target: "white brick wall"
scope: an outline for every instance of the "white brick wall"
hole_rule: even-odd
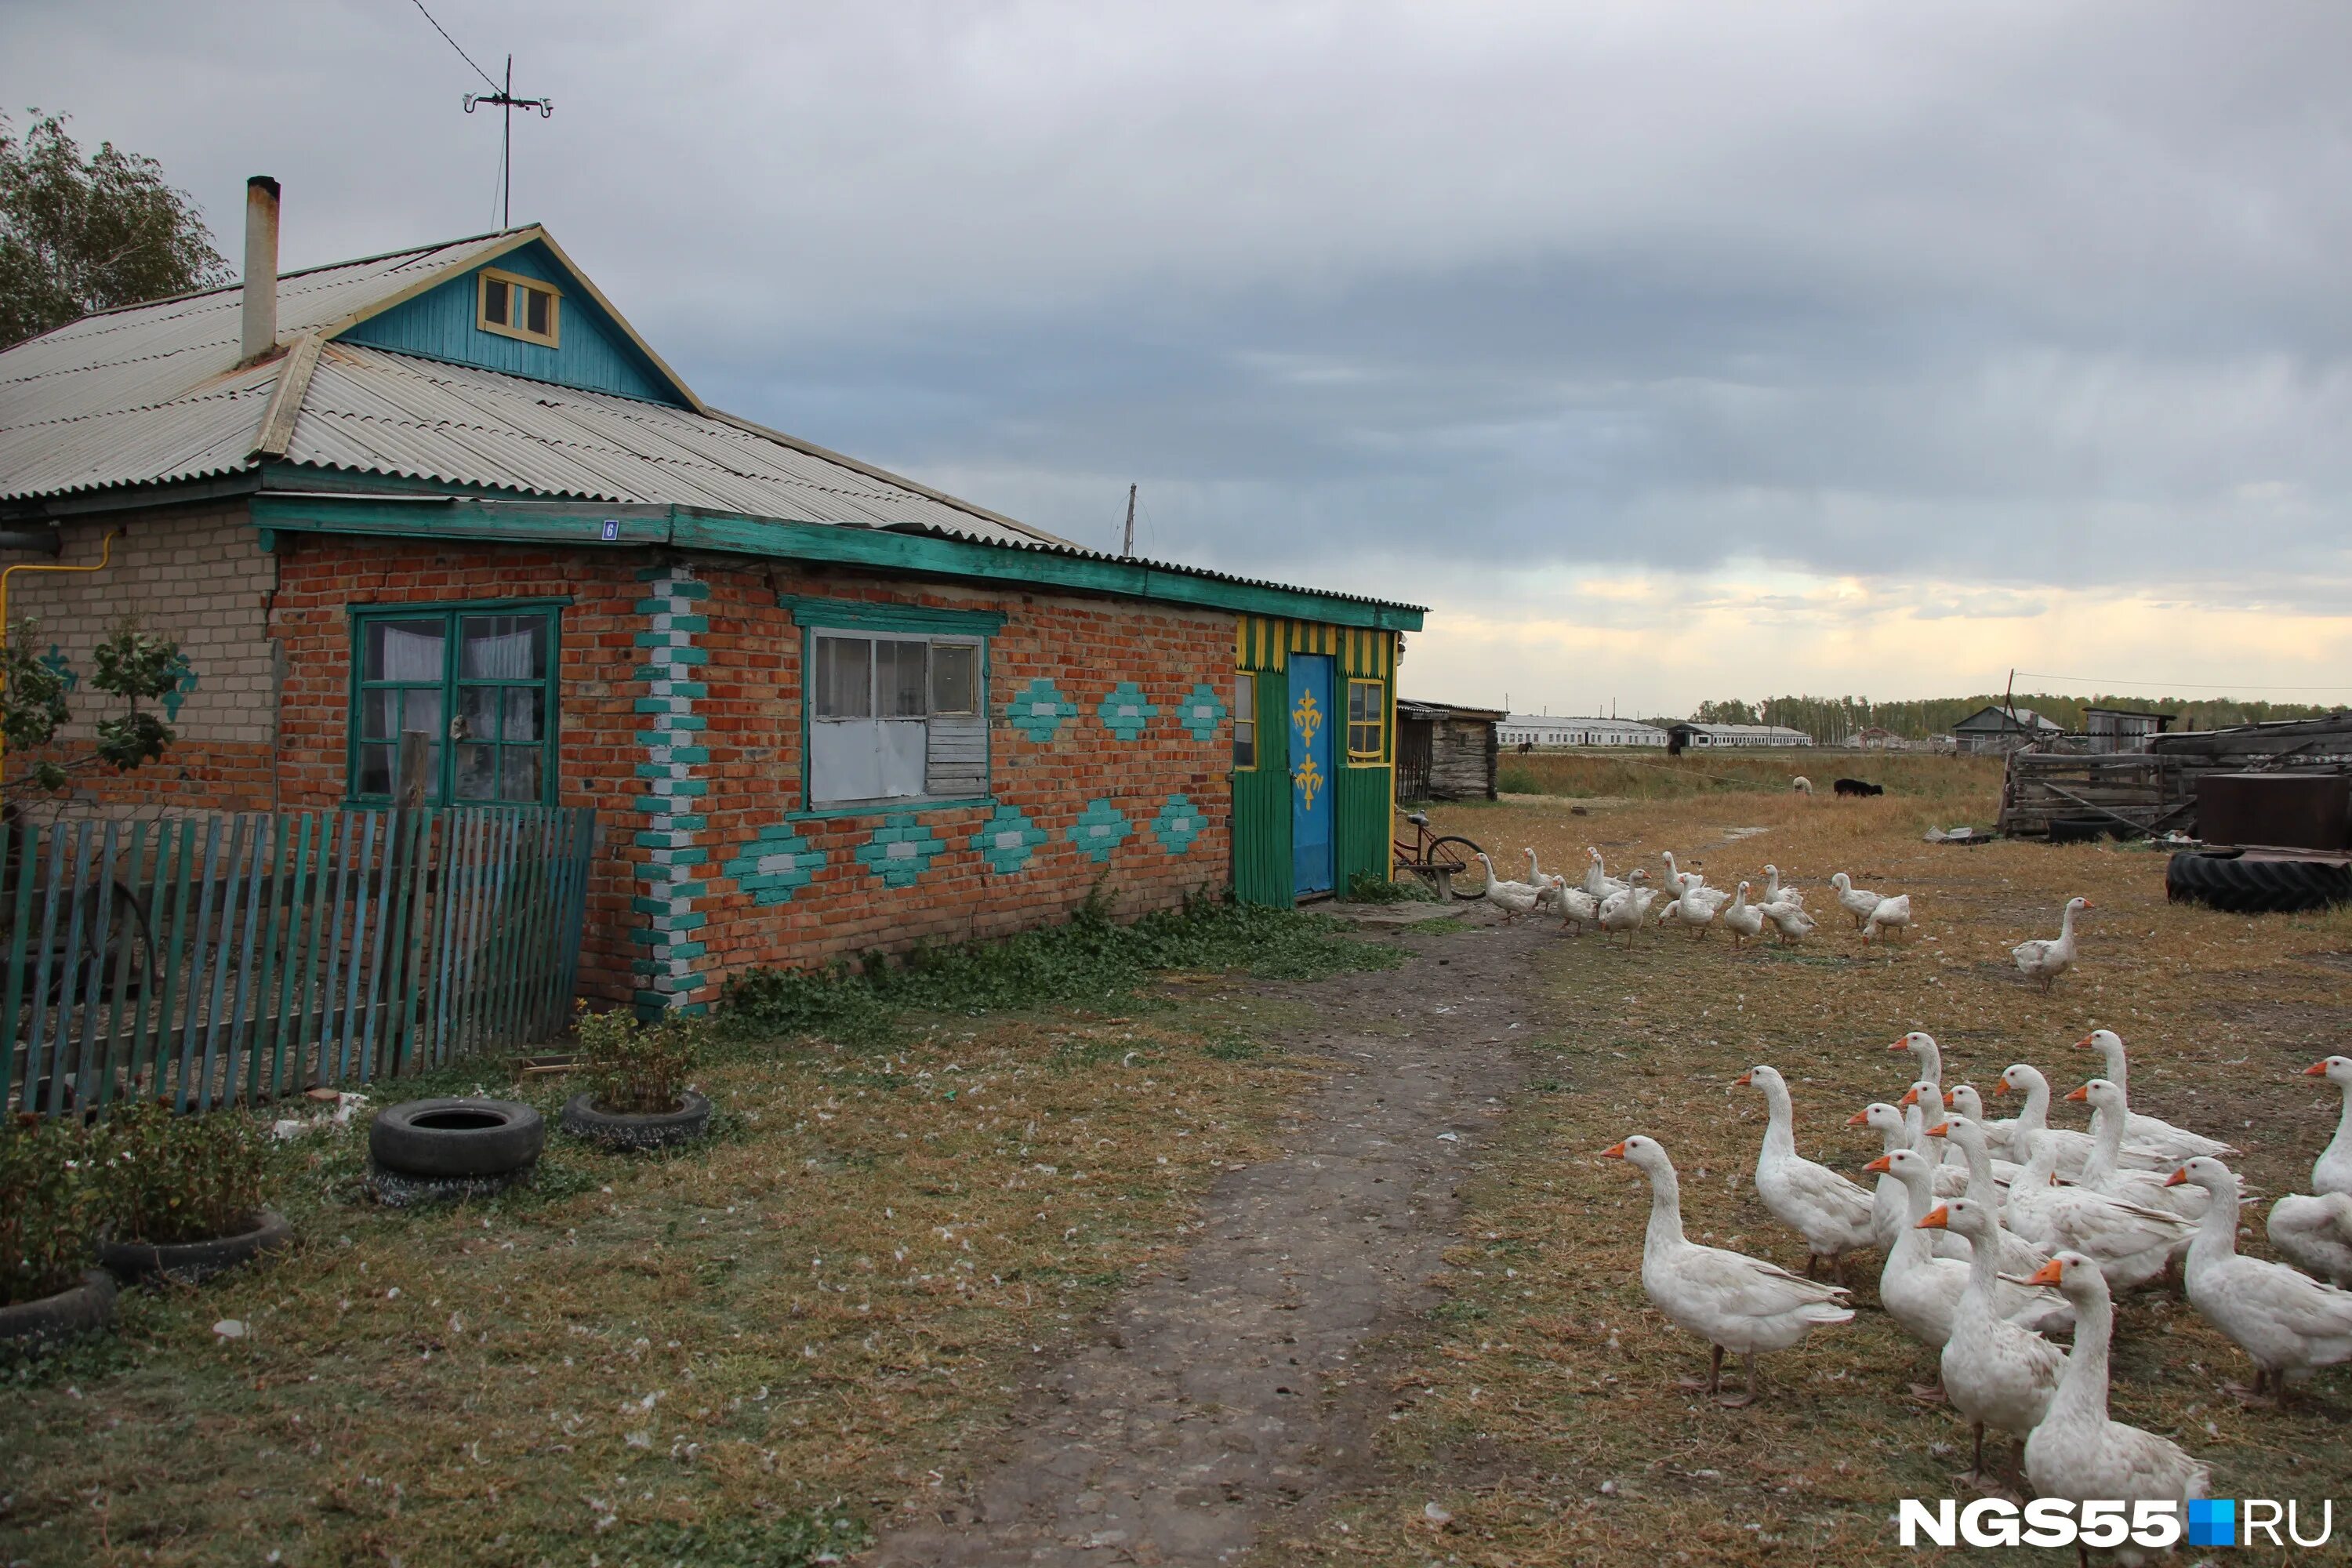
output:
[[[116,710],[119,700],[94,690],[92,649],[129,613],[150,629],[177,640],[197,678],[173,724],[183,743],[268,744],[273,739],[273,682],[265,601],[276,583],[276,561],[259,550],[245,508],[240,503],[217,510],[167,509],[65,521],[59,564],[94,564],[108,530],[120,528],[108,570],[89,574],[18,573],[9,581],[8,618],[38,617],[37,647],[45,653],[54,643],[80,679],[70,698],[78,719],[67,735],[86,741],[89,721]],[[47,563],[49,559],[10,551],[0,561]]]

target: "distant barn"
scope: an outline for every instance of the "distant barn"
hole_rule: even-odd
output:
[[[2000,753],[2018,750],[2035,742],[2065,733],[2063,727],[2027,708],[1990,705],[1952,725],[1957,749],[1963,753]]]
[[[1497,725],[1505,717],[1504,711],[1401,699],[1397,702],[1397,791],[1400,799],[1421,800],[1496,799],[1497,790]]]
[[[2147,752],[2155,736],[2168,732],[2178,720],[2178,714],[2106,707],[2087,707],[2084,710],[2088,750],[2095,754],[2105,754]]]
[[[1523,751],[1626,746],[1662,748],[1667,744],[1667,733],[1657,726],[1635,721],[1602,717],[1508,714],[1502,719],[1499,733],[1504,747]]]
[[[1677,754],[1690,749],[1717,749],[1811,747],[1815,742],[1809,733],[1783,725],[1717,724],[1685,721],[1667,726],[1670,751]]]

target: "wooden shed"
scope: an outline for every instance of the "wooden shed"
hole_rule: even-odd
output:
[[[1497,793],[1498,726],[1504,711],[1401,699],[1397,706],[1397,794],[1400,800],[1496,799]]]

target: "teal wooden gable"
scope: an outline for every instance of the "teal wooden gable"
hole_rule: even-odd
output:
[[[337,334],[341,341],[487,369],[557,384],[688,408],[697,406],[686,391],[638,348],[628,331],[599,305],[594,291],[544,244],[534,240],[455,276]],[[548,283],[562,295],[558,346],[551,347],[490,331],[478,326],[478,276],[485,268]]]

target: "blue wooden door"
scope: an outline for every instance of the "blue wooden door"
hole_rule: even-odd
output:
[[[1288,661],[1288,751],[1292,781],[1294,877],[1297,896],[1332,892],[1335,880],[1333,783],[1333,659],[1327,656],[1293,653]]]

